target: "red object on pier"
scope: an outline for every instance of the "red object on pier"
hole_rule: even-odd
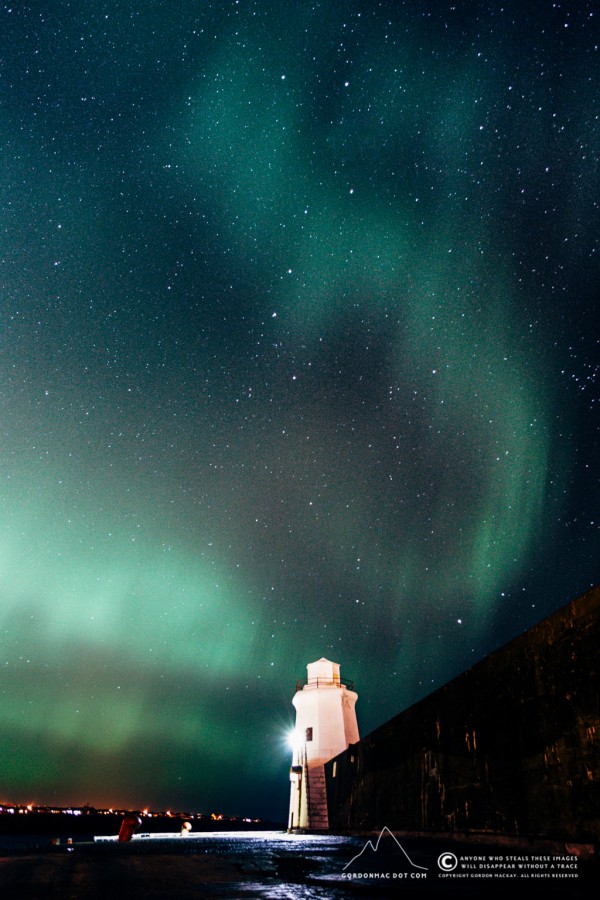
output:
[[[142,821],[140,817],[136,815],[128,815],[123,820],[120,827],[118,838],[118,842],[127,842],[131,840],[134,833],[140,828]]]

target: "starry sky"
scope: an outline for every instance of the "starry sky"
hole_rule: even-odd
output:
[[[594,2],[423,0],[151,0],[33,0],[0,8],[0,800],[187,809],[286,819],[294,685],[314,658],[331,657],[356,684],[360,733],[371,730],[600,580],[599,485],[599,4]]]

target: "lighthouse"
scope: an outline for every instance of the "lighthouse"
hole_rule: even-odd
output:
[[[307,680],[299,684],[292,702],[296,710],[296,722],[292,740],[293,756],[290,774],[291,786],[288,830],[328,830],[328,818],[324,763],[360,739],[355,710],[357,696],[351,683],[343,682],[340,676],[340,665],[324,658],[307,665]]]

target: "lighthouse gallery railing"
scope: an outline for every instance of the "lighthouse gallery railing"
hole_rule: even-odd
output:
[[[321,677],[299,680],[296,683],[296,691],[303,690],[305,687],[309,689],[327,686],[332,686],[340,688],[345,688],[352,691],[354,690],[354,682],[348,679],[339,677],[335,678]]]

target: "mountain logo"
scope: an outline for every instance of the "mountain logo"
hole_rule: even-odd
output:
[[[345,866],[343,871],[346,871],[354,862],[362,857],[369,850],[374,854],[378,853],[381,840],[385,836],[389,836],[403,855],[406,860],[414,870],[428,871],[426,867],[420,866],[413,862],[409,855],[395,836],[385,825],[374,844],[370,839],[366,842],[362,850],[351,859],[349,863]]]

